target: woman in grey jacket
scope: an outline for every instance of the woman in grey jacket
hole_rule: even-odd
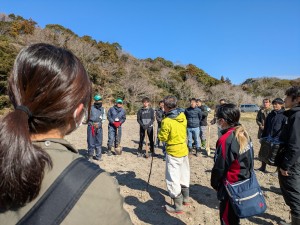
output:
[[[77,57],[67,50],[46,44],[35,44],[21,50],[16,59],[13,70],[8,82],[10,98],[15,110],[9,113],[1,120],[0,131],[0,219],[1,223],[6,225],[15,224],[104,224],[132,224],[128,215],[123,208],[123,202],[115,181],[103,172],[90,181],[89,186],[81,192],[77,199],[73,199],[73,205],[65,208],[57,217],[51,217],[53,211],[46,209],[45,218],[38,211],[37,205],[41,201],[45,203],[51,201],[53,194],[47,200],[42,200],[48,190],[63,173],[68,166],[74,162],[81,162],[94,170],[99,170],[96,165],[85,160],[78,160],[79,156],[77,151],[68,142],[63,139],[65,135],[71,133],[80,125],[83,120],[85,112],[90,107],[91,99],[91,84],[88,76],[83,66]],[[52,209],[58,208],[63,203],[68,193],[72,191],[73,185],[69,185],[62,193],[62,198],[52,204]],[[29,216],[37,219],[37,223],[23,222]]]

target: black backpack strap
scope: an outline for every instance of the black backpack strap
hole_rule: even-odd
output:
[[[60,224],[68,214],[74,206],[81,196],[86,189],[91,183],[102,171],[99,166],[86,160],[85,158],[78,158],[72,162],[59,176],[43,195],[37,202],[17,224],[18,225],[41,225]]]

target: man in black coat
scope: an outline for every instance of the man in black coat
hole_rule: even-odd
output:
[[[282,160],[279,166],[279,170],[278,174],[280,187],[286,204],[290,207],[291,211],[292,225],[300,225],[300,130],[299,132],[300,124],[300,86],[295,86],[290,88],[286,91],[285,106],[286,108],[290,108],[290,110],[286,111],[285,114],[288,118],[280,136],[280,140],[284,143],[284,147],[285,151],[280,159]],[[286,222],[281,224],[287,224]]]

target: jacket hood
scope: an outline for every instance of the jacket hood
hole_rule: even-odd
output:
[[[184,112],[184,109],[179,108],[175,108],[177,109],[172,110],[166,114],[166,117],[173,119],[179,122],[183,122],[184,120],[185,115],[181,112]]]

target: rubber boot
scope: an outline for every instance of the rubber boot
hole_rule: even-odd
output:
[[[300,225],[300,218],[298,217],[296,217],[292,215],[292,221],[291,225]]]
[[[174,206],[172,207],[168,205],[165,205],[166,209],[166,211],[170,212],[171,213],[181,214],[184,213],[183,210],[183,196],[181,193],[180,195],[174,198],[172,198],[174,202]]]
[[[183,196],[183,205],[187,206],[190,205],[189,194],[189,188],[187,187],[182,187],[181,190],[181,192]]]
[[[206,147],[206,140],[201,140],[201,146],[204,150]]]
[[[113,155],[112,154],[111,148],[113,147],[109,146],[108,147],[107,155],[109,156]]]
[[[198,157],[200,153],[201,149],[200,148],[196,148],[196,157]]]

